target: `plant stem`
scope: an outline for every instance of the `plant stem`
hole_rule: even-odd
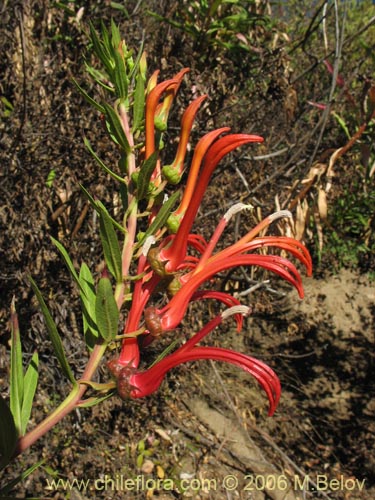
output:
[[[137,211],[138,207],[136,199],[134,195],[131,191],[128,191],[128,205],[130,214],[126,222],[126,234],[122,254],[122,276],[128,276],[132,259],[134,243],[136,237],[137,221]],[[122,127],[132,151],[127,154],[127,173],[129,180],[136,169],[136,160],[134,152],[134,138],[129,125],[129,121],[125,105],[120,103],[118,111]],[[125,281],[121,284],[117,285],[115,292],[115,297],[118,308],[120,310],[123,304],[124,295],[126,286]]]
[[[19,438],[14,455],[15,457],[21,454],[45,434],[75,408],[77,404],[82,398],[87,389],[87,384],[80,384],[78,381],[64,401],[46,418],[31,431]],[[82,377],[82,380],[90,380],[95,372],[104,354],[108,344],[97,344],[94,348],[91,354]]]

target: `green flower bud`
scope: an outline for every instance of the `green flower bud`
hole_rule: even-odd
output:
[[[141,172],[138,171],[136,171],[131,174],[131,179],[135,186],[139,185],[138,184],[139,173]]]
[[[168,218],[166,224],[170,233],[175,234],[176,234],[180,225],[180,220],[181,218],[177,215],[171,214]]]
[[[181,180],[181,175],[178,170],[171,165],[167,165],[162,168],[162,173],[165,178],[167,182],[173,185],[177,185]]]
[[[155,117],[154,122],[155,128],[159,131],[163,132],[167,130],[167,124],[163,119],[159,117]]]

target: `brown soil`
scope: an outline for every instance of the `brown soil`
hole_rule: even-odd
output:
[[[305,498],[368,499],[374,494],[374,455],[375,426],[373,418],[374,364],[374,289],[368,278],[343,270],[339,275],[323,279],[306,279],[306,300],[299,302],[294,292],[279,296],[267,307],[274,312],[262,311],[260,298],[253,294],[254,313],[241,335],[230,330],[220,342],[266,360],[279,374],[283,387],[281,403],[274,417],[268,418],[265,397],[245,374],[220,364],[201,363],[184,367],[170,375],[157,394],[145,400],[125,403],[115,399],[91,410],[79,410],[69,417],[25,456],[26,464],[44,456],[49,467],[38,471],[25,483],[25,491],[39,498],[106,498],[219,499],[233,498],[250,499],[301,500]],[[62,483],[50,492],[47,488],[54,476],[61,479],[88,481],[88,486],[72,483],[74,492],[66,492]],[[56,403],[51,393],[40,392],[35,420]],[[182,493],[181,480],[190,481],[191,488]],[[238,480],[234,491],[226,491],[223,485],[226,480],[228,489]]]

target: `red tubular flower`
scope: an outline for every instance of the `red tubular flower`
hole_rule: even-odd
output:
[[[211,145],[221,134],[230,130],[227,126],[208,133],[199,140],[195,148],[186,184],[181,202],[178,208],[175,212],[175,215],[183,216],[193,195],[202,161],[204,156]]]
[[[185,315],[188,306],[195,291],[207,280],[211,278],[218,273],[224,270],[240,266],[258,266],[273,272],[282,277],[296,288],[301,298],[303,298],[304,294],[301,277],[298,271],[290,261],[283,257],[272,255],[240,254],[229,258],[219,259],[207,263],[205,267],[199,272],[195,274],[193,272],[186,275],[182,276],[181,281],[183,285],[165,307],[158,311],[163,331],[171,330],[179,324]]]
[[[151,154],[155,151],[155,121],[157,109],[161,98],[164,93],[168,92],[159,111],[159,121],[166,121],[171,105],[181,83],[184,75],[189,71],[189,68],[183,68],[174,78],[155,85],[158,72],[155,72],[151,79],[152,81],[150,86],[151,88],[147,96],[146,104],[145,129],[145,159],[148,159]]]
[[[184,163],[188,142],[195,117],[201,104],[207,97],[207,95],[203,95],[193,101],[184,112],[181,122],[181,131],[176,156],[172,164],[163,167],[163,173],[167,180],[176,185],[180,181],[183,171]]]
[[[267,217],[232,245],[216,253],[215,248],[231,217],[240,210],[252,207],[241,204],[232,207],[219,222],[209,242],[200,235],[191,234],[192,226],[213,171],[224,156],[240,146],[250,143],[263,141],[262,136],[246,134],[231,134],[221,137],[230,128],[224,127],[202,136],[195,149],[184,193],[180,205],[167,222],[168,229],[176,222],[174,233],[162,238],[165,228],[160,229],[147,239],[138,258],[138,266],[136,280],[133,288],[131,305],[124,329],[124,340],[119,358],[108,363],[108,367],[117,381],[118,394],[122,397],[140,398],[149,395],[158,389],[169,370],[183,363],[204,359],[226,362],[239,367],[252,375],[266,392],[269,402],[269,415],[273,414],[277,406],[281,391],[279,379],[270,367],[252,357],[231,350],[214,347],[204,347],[196,345],[227,317],[234,315],[238,331],[242,328],[243,316],[249,313],[250,308],[240,305],[238,299],[227,293],[199,288],[206,282],[222,271],[240,266],[259,266],[280,276],[296,288],[301,298],[304,294],[301,276],[295,266],[284,256],[251,252],[266,247],[288,252],[306,267],[307,275],[311,274],[312,265],[310,254],[302,244],[292,238],[262,235],[271,223],[282,217],[291,217],[290,212],[280,211]],[[214,318],[173,353],[168,355],[145,371],[139,371],[140,357],[140,346],[145,347],[165,331],[175,329],[182,321],[190,302],[203,299],[214,299],[228,308]],[[188,69],[184,68],[173,79],[157,84],[158,71],[150,78],[147,92],[145,126],[145,160],[154,152],[161,133],[166,125],[171,104]],[[166,180],[172,182],[179,179],[183,171],[188,141],[196,114],[206,96],[200,96],[189,105],[182,117],[180,136],[175,158],[172,164],[164,168],[163,173]],[[156,184],[162,182],[160,174],[159,158],[151,178]],[[156,291],[166,292],[163,297],[163,306],[157,307],[154,295]],[[153,204],[152,211],[159,210],[159,204]],[[153,211],[149,220],[155,215]]]
[[[158,389],[168,371],[181,364],[192,361],[207,359],[229,363],[237,366],[249,373],[257,380],[266,393],[270,403],[268,415],[273,416],[279,401],[281,393],[281,388],[279,380],[277,376],[273,370],[265,364],[255,358],[227,349],[211,347],[194,347],[193,349],[181,352],[177,351],[173,354],[168,356],[148,370],[132,374],[129,379],[130,393],[130,397],[135,398],[144,397],[153,393]]]
[[[258,142],[262,142],[263,138],[257,135],[239,134],[231,134],[217,140],[209,149],[205,156],[201,174],[197,181],[194,192],[174,239],[169,247],[160,251],[160,260],[167,262],[165,267],[168,272],[174,272],[185,257],[187,246],[187,238],[190,231],[204,194],[212,174],[217,165],[224,156],[236,148],[247,143]]]
[[[158,389],[168,371],[183,363],[205,359],[220,361],[236,365],[253,376],[265,391],[269,400],[269,416],[273,415],[279,402],[281,391],[280,381],[272,369],[262,362],[252,357],[231,350],[212,347],[197,347],[196,344],[201,340],[226,318],[233,314],[243,313],[247,309],[243,306],[234,306],[212,320],[181,347],[148,369],[142,372],[126,367],[122,370],[116,370],[116,366],[112,371],[118,376],[118,386],[119,394],[123,397],[140,398],[150,395]],[[116,365],[116,361],[111,364]]]
[[[147,160],[155,150],[155,115],[158,104],[160,99],[163,94],[167,89],[177,85],[179,81],[176,79],[170,79],[159,84],[151,90],[147,97],[146,103],[145,128],[145,159]]]

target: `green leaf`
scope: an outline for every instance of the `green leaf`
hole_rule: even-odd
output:
[[[100,215],[102,210],[104,209],[112,222],[113,226],[117,228],[118,230],[124,234],[126,233],[126,232],[123,226],[113,219],[109,214],[105,207],[100,201],[96,201],[83,185],[79,184],[82,191],[87,198],[90,203],[95,210]],[[124,185],[120,185],[120,190],[121,192],[121,187],[126,187]]]
[[[94,27],[90,21],[90,38],[93,45],[94,51],[97,56],[106,68],[109,73],[113,70],[113,66],[109,52],[105,45],[106,40],[108,44],[108,34],[103,24],[102,27],[102,35],[104,43],[100,40]]]
[[[121,34],[119,28],[114,21],[112,17],[111,22],[111,41],[114,48],[117,48],[118,46],[121,42]]]
[[[113,0],[110,4],[111,7],[115,9],[119,10],[125,15],[127,19],[130,19],[129,13],[128,12],[124,6],[123,4],[117,2],[113,2]]]
[[[98,202],[96,203],[100,210],[100,235],[105,259],[108,269],[115,278],[117,284],[122,283],[123,278],[122,275],[122,260],[120,248],[117,236],[114,227],[113,220],[102,203]]]
[[[91,350],[97,342],[99,335],[96,323],[95,305],[96,295],[94,283],[94,279],[88,266],[84,263],[81,266],[79,277],[84,293],[81,292],[80,296],[82,304],[83,328],[87,347]]]
[[[19,435],[22,435],[21,413],[24,387],[23,381],[24,381],[22,361],[22,352],[17,314],[15,308],[14,298],[11,305],[11,355],[10,378],[10,409],[12,413],[17,431]]]
[[[165,224],[180,194],[179,191],[175,191],[170,197],[162,206],[157,215],[153,221],[144,234],[142,240],[138,244],[138,246],[141,246],[146,238],[151,235],[155,234],[156,231]]]
[[[96,318],[98,329],[101,336],[106,342],[113,340],[116,336],[118,332],[119,313],[113,293],[112,286],[108,278],[100,278],[98,285],[95,306]]]
[[[0,470],[6,466],[9,462],[15,450],[16,444],[18,439],[18,435],[16,427],[12,413],[10,409],[3,398],[0,393],[0,415],[1,419],[0,432]],[[1,489],[0,493],[2,493]]]
[[[19,483],[24,480],[38,468],[44,463],[44,459],[34,464],[25,471],[24,471],[17,477],[4,486],[0,489],[0,494],[5,495],[9,494],[15,487]],[[2,495],[1,500],[5,498],[15,499],[14,498],[14,496],[10,497],[3,497]]]
[[[116,392],[117,391],[112,391],[107,394],[99,397],[93,397],[89,398],[78,404],[76,406],[80,408],[89,408],[95,406],[112,397]],[[2,500],[1,497],[0,500]]]
[[[86,138],[84,138],[84,143],[86,147],[90,153],[102,169],[107,173],[113,178],[118,181],[124,184],[125,184],[125,182],[124,178],[118,175],[108,168],[104,163],[96,154],[93,150],[91,146],[90,141]]]
[[[78,83],[74,78],[73,81],[73,82],[75,86],[76,86],[78,90],[89,104],[95,108],[100,112],[104,114],[105,111],[103,107],[98,103],[90,96],[88,94]]]
[[[58,360],[62,370],[65,376],[66,376],[74,386],[78,385],[76,381],[66,358],[62,342],[60,337],[55,323],[51,315],[40,291],[33,279],[29,277],[32,288],[36,296],[41,307],[42,312],[45,319],[47,328],[52,345],[56,356]]]
[[[93,208],[99,213],[99,211],[95,200],[85,187],[81,184],[79,184],[80,187],[83,193],[90,203]]]
[[[112,94],[115,94],[114,86],[107,83],[109,79],[108,74],[101,71],[96,68],[93,67],[85,61],[84,62],[85,68],[88,73],[100,87]],[[102,112],[104,113],[104,108]]]
[[[109,132],[126,153],[131,153],[131,149],[123,129],[118,115],[114,109],[108,104],[104,102],[103,105],[105,112],[107,123],[109,130]]]
[[[150,156],[147,160],[145,160],[140,169],[137,181],[137,195],[138,201],[146,197],[148,192],[149,184],[151,177],[156,165],[159,153],[156,149]]]
[[[125,59],[121,42],[121,36],[119,30],[115,24],[112,19],[112,56],[115,63],[115,67],[113,73],[113,82],[116,88],[118,97],[123,101],[127,100],[128,92],[128,78]]]
[[[62,244],[57,240],[52,237],[51,238],[51,239],[54,244],[57,248],[61,254],[72,277],[81,291],[82,291],[82,287],[80,282],[79,277],[69,256],[66,250]]]
[[[130,72],[129,79],[132,83],[134,86],[135,78],[136,74],[142,74],[140,70],[140,62],[142,57],[144,46],[144,40],[142,40],[137,55],[136,59],[133,64]],[[142,79],[145,83],[146,78]]]
[[[140,73],[138,73],[136,83],[134,94],[133,113],[133,120],[132,129],[133,133],[137,131],[141,126],[143,122],[144,117],[145,103],[145,88],[143,79]]]
[[[22,404],[21,419],[21,434],[24,435],[26,431],[27,425],[29,421],[32,409],[33,402],[38,380],[38,367],[39,361],[38,354],[36,351],[33,355],[24,377],[24,392]]]
[[[49,172],[47,177],[46,182],[47,187],[51,188],[53,184],[53,182],[56,176],[56,171],[55,169],[51,169]]]

